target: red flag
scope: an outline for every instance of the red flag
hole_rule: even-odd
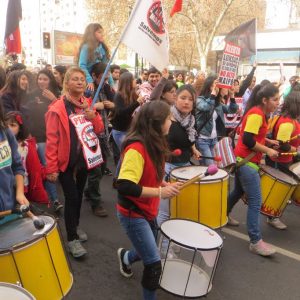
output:
[[[182,9],[182,0],[175,0],[175,2],[170,14],[171,17],[176,13],[181,11]]]
[[[22,15],[21,0],[9,0],[8,2],[6,18],[5,42],[6,46],[6,52],[7,54],[12,53],[21,53],[21,39],[19,27],[19,22],[22,17]]]

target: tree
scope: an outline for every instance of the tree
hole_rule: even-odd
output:
[[[207,57],[211,47],[213,39],[217,34],[226,33],[242,23],[256,16],[262,16],[262,12],[264,12],[264,6],[262,1],[240,0],[201,0],[203,1],[195,0],[186,0],[184,2],[183,11],[174,16],[173,22],[180,24],[184,24],[189,28],[188,32],[189,36],[194,38],[195,43],[200,63],[201,70],[206,70],[207,64]],[[175,39],[178,34],[174,33]],[[261,23],[263,23],[263,18],[261,18]]]

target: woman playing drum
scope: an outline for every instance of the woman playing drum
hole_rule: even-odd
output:
[[[241,127],[241,132],[236,147],[234,151],[238,162],[247,157],[253,150],[256,154],[249,161],[238,168],[235,175],[235,185],[233,190],[230,194],[228,200],[228,214],[244,193],[246,194],[248,201],[247,225],[248,233],[250,240],[250,251],[263,256],[268,256],[274,254],[275,250],[269,244],[265,243],[262,239],[260,228],[260,209],[262,201],[260,178],[258,171],[258,165],[264,153],[271,157],[277,157],[278,153],[276,150],[266,147],[265,142],[267,131],[267,123],[266,119],[268,114],[275,111],[279,104],[279,92],[277,88],[271,84],[263,86],[259,85],[255,87],[251,96],[248,102],[248,109],[243,119]]]
[[[299,124],[297,120],[300,116],[300,92],[291,92],[286,98],[282,107],[281,112],[281,116],[279,116],[274,126],[272,133],[272,138],[280,142],[279,152],[279,156],[275,158],[266,157],[266,164],[281,171],[291,175],[291,171],[288,170],[293,161],[293,155],[280,155],[280,153],[285,152],[296,152],[297,148],[300,144],[299,138],[295,138],[300,132],[300,128]],[[278,229],[284,230],[288,227],[278,218],[268,217],[267,222],[272,226]]]
[[[181,183],[175,183],[167,185],[163,183],[165,157],[169,152],[165,136],[168,132],[171,124],[170,115],[170,109],[169,105],[161,101],[153,101],[143,105],[135,117],[123,144],[122,161],[121,167],[117,182],[118,196],[118,202],[117,207],[119,220],[134,247],[129,252],[122,248],[118,249],[118,257],[120,265],[120,271],[123,276],[128,278],[132,276],[131,264],[139,260],[143,260],[144,268],[142,281],[144,300],[155,300],[155,291],[158,287],[161,270],[161,261],[159,252],[155,240],[157,228],[155,221],[157,215],[160,198],[169,198],[178,194]]]

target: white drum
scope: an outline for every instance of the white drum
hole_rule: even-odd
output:
[[[212,290],[212,283],[218,260],[223,244],[223,240],[217,232],[206,226],[190,220],[176,219],[171,219],[163,223],[160,228],[162,236],[160,240],[159,246],[162,256],[162,274],[160,280],[160,285],[162,289],[172,294],[187,297],[199,297],[207,295]],[[168,240],[167,252],[162,246],[164,238]]]
[[[35,298],[27,291],[21,287],[17,285],[12,284],[3,282],[0,282],[0,299],[7,300],[33,300],[37,299]]]

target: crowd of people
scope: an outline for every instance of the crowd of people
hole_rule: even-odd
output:
[[[241,84],[237,79],[231,88],[219,88],[217,76],[207,76],[203,73],[186,75],[182,72],[171,74],[167,69],[158,70],[154,67],[142,70],[140,78],[134,78],[133,74],[117,65],[111,65],[96,100],[92,102],[111,56],[104,39],[103,30],[101,24],[93,23],[86,28],[79,50],[77,66],[68,67],[60,65],[54,67],[50,65],[36,73],[30,72],[23,64],[17,64],[6,70],[0,69],[0,174],[1,178],[0,195],[0,211],[12,209],[16,203],[23,204],[37,202],[50,204],[57,213],[64,208],[64,218],[69,250],[75,259],[84,256],[87,252],[82,243],[89,237],[80,226],[80,213],[83,196],[89,200],[92,212],[99,217],[107,217],[107,212],[102,202],[101,179],[103,175],[112,176],[112,187],[118,190],[117,216],[133,247],[130,251],[123,248],[117,250],[121,274],[128,279],[133,275],[131,266],[134,262],[142,260],[144,267],[142,282],[144,299],[154,299],[161,272],[161,259],[156,242],[157,229],[162,222],[170,218],[169,199],[180,193],[181,182],[169,183],[170,173],[174,168],[191,164],[191,158],[205,167],[213,163],[213,150],[218,141],[230,133],[225,123],[224,115],[238,113],[241,117],[240,125],[232,131],[240,133],[234,151],[238,161],[244,161],[236,170],[234,186],[228,198],[228,225],[236,226],[240,223],[231,216],[235,205],[244,194],[248,202],[247,225],[250,242],[250,251],[263,256],[273,255],[276,251],[262,239],[259,217],[262,198],[259,170],[259,165],[264,157],[267,165],[285,172],[292,163],[300,142],[294,137],[300,133],[299,121],[300,113],[300,84],[297,76],[292,77],[287,89],[280,93],[280,86],[283,82],[276,83],[266,80],[256,85],[255,66]],[[285,229],[286,225],[278,218],[268,217],[268,224],[278,229]],[[268,137],[268,119],[275,115],[280,116]],[[117,171],[113,174],[107,166],[107,160],[112,153]],[[58,180],[62,188],[65,200],[59,199],[56,184]],[[239,108],[236,97],[243,97],[243,105]],[[280,156],[282,152],[292,154]]]

